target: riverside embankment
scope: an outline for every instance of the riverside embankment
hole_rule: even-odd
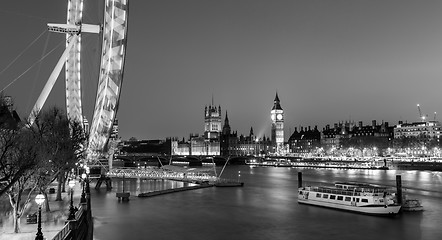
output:
[[[26,208],[24,213],[20,220],[20,233],[14,233],[13,224],[13,219],[12,210],[7,196],[2,196],[0,203],[0,240],[27,240],[35,238],[37,231],[37,224],[28,224],[26,220],[27,215],[37,213],[38,211],[38,206],[34,200],[37,193],[31,195],[31,200]],[[51,239],[64,227],[69,214],[70,200],[70,192],[68,189],[66,192],[62,192],[62,201],[55,201],[56,194],[48,194],[48,199],[45,200],[49,202],[50,210],[51,211],[47,212],[43,203],[41,214],[42,214],[42,230],[44,238]],[[82,188],[78,181],[74,188],[73,195],[73,200],[74,206],[78,206],[81,196]],[[55,188],[55,185],[51,185],[50,188]]]

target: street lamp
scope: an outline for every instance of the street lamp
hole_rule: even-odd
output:
[[[240,176],[240,171],[238,171],[238,182],[240,182],[240,178],[241,174]]]
[[[87,202],[86,201],[85,196],[85,185],[86,177],[87,177],[86,173],[84,173],[81,175],[82,181],[83,179],[82,184],[82,191],[81,198],[80,202],[83,203]]]
[[[86,193],[89,194],[90,194],[89,181],[90,167],[88,166],[85,167],[86,173]]]
[[[73,189],[75,185],[75,180],[73,179],[71,179],[68,184],[71,190],[71,195],[70,204],[69,215],[67,220],[75,220],[75,210],[73,204]]]
[[[41,206],[44,202],[45,200],[45,196],[41,193],[35,197],[35,200],[39,207],[38,223],[37,232],[35,240],[43,240],[43,233],[41,231]]]

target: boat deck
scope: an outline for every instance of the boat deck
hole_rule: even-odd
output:
[[[317,192],[334,194],[350,196],[360,196],[369,194],[375,196],[380,196],[384,194],[385,190],[385,188],[383,191],[379,191],[379,189],[370,189],[372,191],[369,191],[369,189],[355,189],[352,190],[348,189],[344,189],[333,187],[325,187],[321,186],[319,187],[311,187],[307,188],[308,190]]]

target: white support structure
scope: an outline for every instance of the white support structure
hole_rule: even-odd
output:
[[[67,23],[63,24],[49,23],[48,26],[49,31],[66,34],[66,49],[55,67],[29,117],[29,123],[32,124],[43,106],[65,63],[66,91],[66,112],[69,119],[83,123],[81,85],[81,33],[99,33],[102,29],[102,51],[97,93],[93,117],[89,134],[88,151],[87,159],[96,159],[104,149],[111,133],[113,123],[117,112],[123,77],[125,57],[126,53],[127,35],[128,0],[105,0],[104,9],[104,13],[103,30],[100,25],[82,24],[83,0],[68,0]]]
[[[63,53],[53,70],[51,74],[33,108],[28,119],[28,123],[30,127],[34,122],[39,113],[42,108],[58,77],[61,71],[64,64],[69,51],[70,51],[76,41],[77,35],[73,35],[70,42]]]
[[[81,123],[83,122],[81,90],[81,33],[100,33],[100,25],[82,24],[83,0],[68,0],[67,19],[67,24],[48,23],[48,31],[66,34],[66,48],[62,56],[58,62],[47,82],[30,115],[28,122],[31,126],[43,106],[59,75],[64,64],[65,64],[66,92],[66,112],[69,119],[77,121]]]

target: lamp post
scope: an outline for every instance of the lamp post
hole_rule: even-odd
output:
[[[240,176],[240,171],[238,171],[238,182],[240,182],[240,178],[241,174]]]
[[[44,203],[45,199],[44,195],[41,193],[35,197],[35,200],[39,207],[38,222],[37,232],[35,240],[43,240],[43,233],[41,231],[41,205]]]
[[[89,194],[90,194],[89,182],[89,178],[90,170],[89,166],[87,166],[85,167],[86,173],[86,193]]]
[[[73,189],[75,185],[75,181],[76,180],[72,179],[69,181],[69,185],[71,192],[70,206],[68,219],[66,220],[74,220],[75,218],[75,210],[73,204]]]
[[[85,186],[86,176],[87,178],[86,173],[84,173],[81,175],[82,181],[82,191],[81,198],[80,202],[83,203],[87,202],[86,201],[85,194]]]

